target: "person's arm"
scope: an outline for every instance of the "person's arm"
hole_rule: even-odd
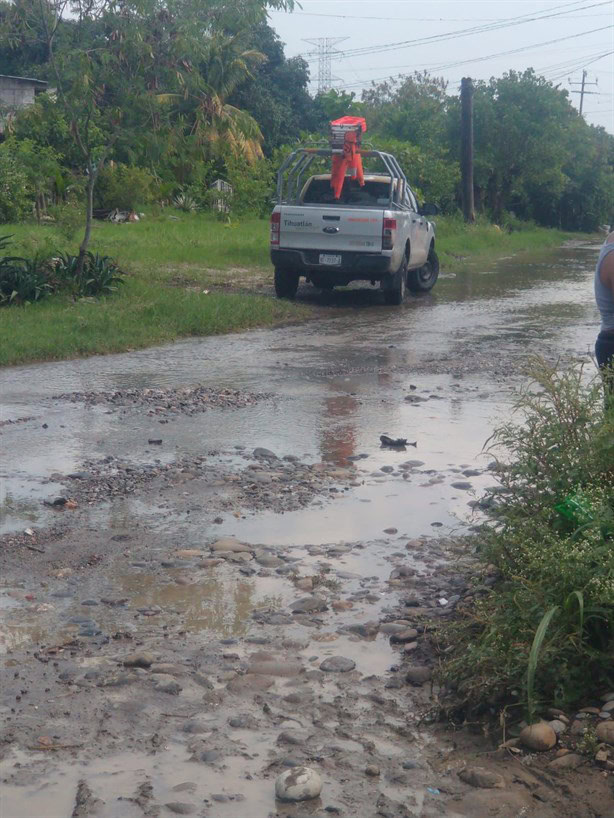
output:
[[[603,284],[609,287],[612,293],[612,297],[614,298],[614,251],[611,251],[606,257],[602,263],[600,271],[600,278]]]

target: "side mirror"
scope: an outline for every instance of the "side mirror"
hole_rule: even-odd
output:
[[[423,216],[436,216],[441,212],[437,204],[431,203],[423,203],[419,210],[419,214]]]

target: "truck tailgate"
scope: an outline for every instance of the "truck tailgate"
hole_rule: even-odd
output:
[[[281,211],[280,236],[280,249],[310,249],[333,253],[341,251],[378,252],[382,251],[382,237],[383,209],[357,209],[338,207],[306,207],[282,206]]]

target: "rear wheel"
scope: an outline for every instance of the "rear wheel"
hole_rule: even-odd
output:
[[[411,270],[407,275],[407,286],[412,293],[421,293],[430,291],[436,283],[439,273],[439,262],[438,257],[433,246],[431,246],[426,263],[421,267],[415,270]]]
[[[291,300],[295,298],[298,289],[299,277],[297,273],[287,271],[279,268],[275,268],[274,279],[275,292],[277,297]]]
[[[407,259],[405,255],[398,271],[387,280],[384,285],[384,299],[386,304],[395,306],[403,303],[406,293],[407,269]]]

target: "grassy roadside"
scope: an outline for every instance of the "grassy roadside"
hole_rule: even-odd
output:
[[[102,221],[94,224],[92,249],[115,258],[130,276],[119,294],[97,300],[73,302],[59,295],[23,308],[2,308],[0,326],[0,366],[43,360],[53,360],[146,347],[184,337],[224,333],[300,319],[310,315],[306,307],[247,292],[271,284],[271,270],[268,254],[268,222],[258,219],[247,219],[238,224],[226,225],[207,215],[172,213],[149,215],[140,222],[117,225]],[[510,253],[558,246],[571,235],[557,231],[538,228],[508,234],[487,223],[468,227],[456,218],[437,219],[438,247],[443,269],[457,270],[467,264],[485,262]],[[59,250],[77,252],[77,239],[68,240],[57,226],[22,224],[0,226],[0,235],[12,234],[11,254],[31,256],[38,252],[51,255]]]

